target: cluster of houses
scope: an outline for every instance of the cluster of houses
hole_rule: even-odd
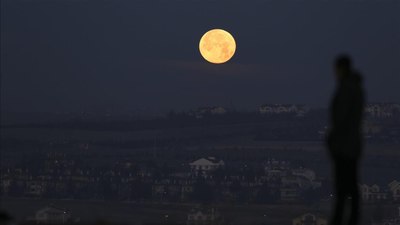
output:
[[[263,104],[258,108],[258,112],[263,115],[293,114],[300,117],[305,115],[310,111],[310,107],[304,104]],[[374,118],[391,118],[397,115],[398,117],[400,114],[400,104],[396,103],[370,103],[365,105],[365,112],[367,116]],[[190,115],[200,119],[207,115],[223,115],[227,113],[228,109],[224,107],[220,106],[206,106],[204,107],[200,107],[195,110],[190,111],[189,114]]]
[[[282,201],[296,201],[300,200],[302,194],[306,190],[313,190],[321,188],[321,182],[317,180],[316,174],[313,170],[306,168],[292,168],[290,162],[272,159],[265,162],[264,174],[256,177],[252,180],[248,180],[244,177],[236,176],[224,177],[224,180],[235,180],[240,181],[242,186],[247,187],[252,187],[252,189],[255,193],[260,192],[260,186],[267,185],[271,191],[276,191],[278,199]],[[223,168],[226,163],[222,160],[218,160],[212,156],[207,158],[202,158],[189,163],[193,173],[207,178],[212,176],[212,172],[219,168]]]
[[[106,194],[110,198],[129,200],[192,202],[202,198],[202,196],[195,196],[203,191],[208,192],[214,192],[221,202],[239,201],[246,202],[257,202],[264,203],[260,199],[269,199],[264,202],[302,202],[305,198],[305,193],[323,188],[321,181],[312,169],[292,166],[290,162],[271,159],[263,163],[264,170],[256,173],[242,173],[238,169],[232,170],[225,161],[214,157],[204,157],[189,162],[177,171],[168,172],[162,176],[157,176],[153,168],[140,167],[135,170],[130,170],[132,163],[121,164],[122,168],[116,168],[106,171],[78,169],[74,171],[50,168],[51,173],[36,175],[28,170],[16,169],[8,169],[4,170],[0,184],[1,192],[7,196],[24,197],[37,197],[97,199],[104,199]],[[400,182],[395,180],[383,188],[376,184],[372,185],[364,184],[360,185],[362,200],[367,203],[384,202],[400,202]],[[60,164],[63,160],[59,160],[56,164]]]
[[[363,201],[367,203],[371,203],[382,202],[392,201],[396,202],[400,201],[400,182],[396,180],[394,180],[387,185],[387,187],[383,188],[376,184],[370,185],[364,184],[360,185],[361,195]]]
[[[49,205],[37,210],[33,218],[29,218],[26,220],[33,222],[37,224],[72,224],[80,222],[80,219],[78,218],[73,219],[70,211],[64,208],[53,206],[55,205]],[[216,208],[203,207],[199,207],[192,208],[187,215],[186,224],[189,225],[220,225],[224,224],[224,218],[219,212]]]
[[[399,116],[400,114],[400,104],[394,103],[370,103],[372,104],[367,104],[365,108],[365,112],[366,112],[368,116],[370,116],[374,118],[390,118],[396,115]]]
[[[203,225],[224,224],[224,218],[216,209],[213,208],[206,210],[193,209],[188,215],[187,220],[187,225]],[[328,221],[327,216],[321,213],[312,213],[308,212],[292,219],[292,225],[328,225]],[[393,214],[377,220],[374,219],[366,224],[373,225],[400,225],[400,206],[396,206],[398,207],[393,208],[394,213],[390,213]]]
[[[36,211],[33,217],[27,218],[27,222],[32,222],[38,224],[68,224],[75,223],[79,222],[79,218],[75,219],[72,218],[70,211],[64,208],[59,207],[52,205],[48,205]]]
[[[304,116],[310,109],[308,106],[300,104],[264,104],[259,107],[259,113],[264,114],[294,114],[297,116]]]
[[[72,224],[80,222],[79,218],[73,220],[71,213],[67,209],[54,206],[55,205],[50,205],[38,210],[35,214],[33,218],[28,218],[28,221],[31,221],[37,224]],[[217,208],[211,207],[206,207],[196,206],[187,213],[185,225],[222,225],[227,224],[225,217],[221,214]],[[306,213],[297,217],[292,220],[292,225],[327,225],[327,220],[323,215],[312,213]]]
[[[54,206],[48,206],[36,212],[35,216],[35,220],[37,223],[46,224],[64,224],[70,222],[71,218],[70,212],[69,212],[65,209],[62,208],[58,208]]]
[[[116,199],[129,200],[195,202],[203,197],[195,196],[203,191],[207,187],[215,191],[215,195],[220,197],[220,201],[230,201],[257,202],[260,195],[270,197],[275,201],[301,201],[304,191],[320,188],[322,184],[318,180],[314,171],[306,168],[292,168],[290,162],[271,159],[264,163],[264,171],[260,170],[256,173],[251,168],[249,173],[244,173],[241,168],[226,167],[226,161],[212,157],[205,157],[191,161],[175,170],[166,172],[157,170],[147,167],[137,167],[133,170],[131,163],[125,163],[112,169],[104,170],[76,167],[73,171],[62,163],[71,164],[68,160],[53,160],[53,166],[50,165],[46,173],[39,173],[25,169],[6,169],[2,174],[0,185],[1,192],[6,196],[19,197],[97,199]],[[162,176],[156,174],[160,172],[164,172]],[[64,165],[60,167],[54,165]]]
[[[258,109],[258,113],[265,115],[270,115],[289,114],[293,114],[297,116],[303,116],[310,111],[310,107],[306,105],[302,104],[262,104]],[[200,107],[195,110],[190,111],[189,114],[190,115],[200,119],[207,115],[223,115],[227,113],[228,111],[229,110],[224,107],[220,106],[207,106],[203,107]]]
[[[204,209],[194,208],[187,216],[187,220],[186,225],[219,225],[226,224],[225,218],[217,209],[213,208],[208,208]],[[329,225],[325,216],[319,213],[305,213],[301,215],[292,219],[292,225]]]
[[[229,224],[223,214],[216,208],[211,206],[207,207],[198,205],[193,208],[187,213],[185,222],[181,222],[176,224],[197,225],[220,225]],[[64,208],[53,206],[55,205],[49,205],[36,211],[33,218],[28,218],[28,220],[37,224],[74,224],[80,222],[80,218],[73,218],[70,211]],[[311,212],[307,212],[292,219],[292,225],[328,225],[327,216],[321,213]],[[400,225],[400,206],[394,206],[388,209],[387,215],[379,219],[373,219],[366,224],[372,225]]]

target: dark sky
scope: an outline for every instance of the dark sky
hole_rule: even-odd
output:
[[[369,101],[400,101],[400,1],[396,0],[170,0],[92,0],[2,0],[1,19],[1,110],[24,112],[94,111],[129,112],[140,110],[146,112],[164,112],[170,109],[186,109],[207,105],[234,106],[239,109],[255,109],[262,103],[306,103],[315,106],[327,106],[333,86],[332,60],[337,53],[347,52],[354,56],[355,65],[364,75]],[[211,65],[199,55],[198,42],[203,33],[212,28],[222,28],[232,33],[237,43],[236,55],[226,65]]]

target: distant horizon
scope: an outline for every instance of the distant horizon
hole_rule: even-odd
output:
[[[0,114],[71,114],[88,113],[96,115],[108,114],[121,115],[129,115],[143,113],[139,115],[142,115],[146,116],[145,114],[150,113],[147,116],[165,115],[171,112],[180,113],[190,112],[204,107],[222,107],[228,110],[228,112],[258,112],[260,107],[264,105],[303,105],[308,107],[313,110],[325,110],[329,109],[329,105],[321,106],[323,105],[313,105],[305,103],[264,103],[257,106],[258,107],[248,108],[243,108],[235,107],[224,105],[201,105],[191,108],[173,108],[164,110],[152,111],[145,111],[142,109],[129,110],[119,111],[103,110],[105,111],[92,111],[88,110],[76,111],[10,111],[0,110]],[[372,104],[400,104],[400,101],[396,102],[397,101],[372,101],[366,103],[365,106]]]

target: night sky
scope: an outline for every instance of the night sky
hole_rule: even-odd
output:
[[[354,57],[355,65],[364,75],[369,101],[400,102],[400,1],[396,0],[218,0],[103,0],[1,0],[1,110],[9,112],[76,112],[80,111],[103,112],[166,112],[171,109],[182,110],[208,105],[220,105],[245,110],[255,110],[262,103],[305,103],[314,106],[327,107],[334,84],[332,61],[337,53],[348,52]],[[230,32],[237,41],[236,55],[227,63],[220,66],[207,63],[199,54],[198,43],[203,33],[214,28],[221,28]]]

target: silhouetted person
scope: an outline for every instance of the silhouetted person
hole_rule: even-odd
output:
[[[352,68],[352,64],[350,56],[342,55],[336,58],[334,65],[335,73],[337,81],[337,87],[333,97],[330,109],[331,117],[331,129],[327,138],[327,143],[330,155],[334,163],[335,183],[336,199],[334,211],[332,218],[331,225],[357,225],[359,218],[359,202],[358,179],[358,166],[361,155],[362,148],[361,133],[361,122],[363,113],[364,101],[364,95],[362,85],[362,76]]]
[[[11,216],[4,212],[0,211],[0,225],[6,225],[11,223],[12,221],[13,220]]]

